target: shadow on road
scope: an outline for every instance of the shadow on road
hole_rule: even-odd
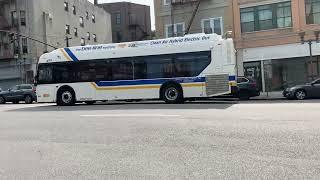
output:
[[[252,99],[254,100],[245,101],[241,101],[240,104],[311,104],[320,103],[320,99],[315,99],[299,100],[295,100],[279,99],[272,99],[268,100],[262,99]]]
[[[152,110],[163,109],[201,109],[226,109],[238,103],[237,101],[200,101],[202,102],[196,101],[198,102],[187,102],[183,104],[167,104],[160,102],[148,102],[130,103],[118,102],[100,103],[92,105],[80,104],[75,105],[77,106],[68,106],[62,107],[54,105],[41,106],[29,107],[23,107],[9,110],[6,112],[25,112],[54,111],[97,111],[102,110],[106,111],[111,110],[143,110],[148,109]]]

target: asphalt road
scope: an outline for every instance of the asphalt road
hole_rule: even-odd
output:
[[[151,103],[120,103],[88,106],[82,105],[71,107],[59,107],[47,104],[22,105],[0,105],[0,179],[60,179],[184,179],[319,179],[320,175],[320,100],[299,102],[295,101],[275,101],[269,102],[261,101],[240,103],[234,102],[213,102],[191,103],[180,105],[171,105]]]

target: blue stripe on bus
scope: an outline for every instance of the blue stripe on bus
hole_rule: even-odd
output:
[[[127,86],[144,85],[153,85],[162,84],[168,81],[172,81],[172,80],[178,83],[197,83],[206,82],[206,81],[205,77],[197,77],[195,78],[182,78],[164,79],[157,79],[141,80],[137,80],[119,81],[101,81],[95,82],[98,87],[118,86]]]
[[[79,61],[77,57],[75,56],[69,48],[64,48],[64,49],[73,61]]]

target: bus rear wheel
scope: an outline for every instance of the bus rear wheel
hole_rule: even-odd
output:
[[[168,104],[179,104],[184,102],[183,94],[183,90],[182,89],[179,85],[175,84],[169,84],[162,88],[161,95],[162,99]]]
[[[74,91],[70,88],[63,88],[65,89],[60,89],[57,94],[57,105],[62,106],[71,106],[75,105],[76,100]]]

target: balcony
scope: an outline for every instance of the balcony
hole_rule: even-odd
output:
[[[8,33],[4,32],[0,32],[0,59],[9,59],[14,58],[14,52],[13,54],[12,44],[10,44],[10,39],[9,41]]]
[[[10,30],[11,27],[5,17],[0,15],[0,29],[3,30]]]
[[[9,3],[13,0],[0,0],[0,6],[2,4]]]
[[[171,4],[174,5],[184,5],[185,4],[197,2],[199,0],[172,0]]]
[[[4,45],[0,45],[0,60],[3,59],[12,59],[14,58],[14,54],[12,50],[10,49],[6,49],[5,50]]]

